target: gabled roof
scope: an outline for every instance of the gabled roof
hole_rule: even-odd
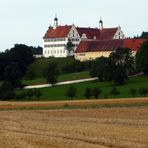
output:
[[[124,43],[124,47],[130,48],[132,51],[138,51],[139,50],[141,45],[145,40],[143,39],[126,39]]]
[[[104,28],[101,30],[97,28],[84,28],[78,27],[76,28],[78,32],[80,35],[81,36],[85,33],[87,38],[89,39],[93,39],[95,36],[97,40],[105,40],[103,39],[108,40],[113,39],[113,38],[115,35],[118,29],[118,27],[114,28]]]
[[[117,49],[118,48],[129,48],[133,51],[135,51],[139,50],[141,45],[145,40],[143,39],[118,39],[114,40],[107,40],[85,41],[81,41],[77,48],[75,52],[77,53],[86,52],[90,52],[105,51],[113,51]]]
[[[100,30],[100,34],[99,39],[102,40],[109,40],[113,39],[113,38],[115,35],[118,29],[118,27],[114,28],[102,28],[104,29]]]
[[[105,51],[111,51],[115,50],[120,47],[123,47],[124,44],[124,40],[101,40],[97,41],[81,41],[77,48],[75,52],[77,53],[82,52],[90,52]]]
[[[98,28],[88,28],[78,27],[76,28],[80,36],[82,37],[83,34],[86,34],[86,37],[89,39],[93,39],[95,36],[98,40],[99,38],[99,33],[100,35],[99,30]]]
[[[71,25],[69,26],[65,25],[67,26],[58,26],[57,28],[53,29],[53,27],[49,27],[49,28],[44,37],[43,36],[44,39],[49,38],[60,38],[67,37],[69,32],[71,31],[69,30],[73,27]]]

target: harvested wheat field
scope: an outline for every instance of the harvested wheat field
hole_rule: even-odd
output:
[[[109,147],[118,148],[148,148],[148,107],[140,107],[138,108],[134,107],[131,108],[121,108],[99,109],[90,109],[68,110],[30,110],[4,111],[0,111],[0,147],[3,148],[105,148]]]

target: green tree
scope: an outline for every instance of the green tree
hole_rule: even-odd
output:
[[[91,77],[98,77],[99,81],[107,81],[111,80],[112,75],[110,74],[112,74],[111,70],[112,70],[110,65],[110,61],[109,58],[103,57],[99,57],[101,58],[97,58],[93,63],[90,69],[90,73]]]
[[[11,82],[14,87],[19,87],[21,83],[20,78],[21,80],[22,74],[20,68],[18,64],[14,62],[12,62],[5,68],[4,73],[4,79],[7,81]]]
[[[88,87],[85,89],[84,96],[88,99],[90,99],[92,95],[92,89]]]
[[[140,88],[139,90],[139,94],[143,96],[146,96],[147,92],[148,94],[148,89],[143,87],[144,88]]]
[[[56,63],[50,63],[48,66],[46,74],[47,83],[48,81],[51,85],[52,83],[52,86],[57,83],[57,80],[59,75],[59,71],[58,67]]]
[[[95,87],[93,90],[93,94],[96,99],[98,99],[98,98],[101,94],[102,92],[99,88]]]
[[[112,73],[112,77],[115,83],[119,85],[121,85],[125,83],[128,78],[128,75],[134,71],[134,56],[133,58],[132,53],[130,49],[128,48],[118,48],[116,51],[111,53],[109,57],[111,62],[110,67],[111,65]]]
[[[133,88],[130,88],[129,92],[134,98],[137,93],[137,89]]]
[[[74,51],[74,45],[70,39],[69,38],[66,46],[66,48],[68,52],[68,56],[70,56],[71,51]]]
[[[71,98],[72,99],[76,96],[77,92],[76,88],[74,86],[70,86],[66,92],[65,94],[66,96]]]
[[[120,93],[120,91],[116,88],[118,87],[113,86],[111,89],[110,94],[113,95],[119,95]]]
[[[34,95],[34,93],[32,89],[30,89],[27,91],[27,96],[29,97],[29,101]]]
[[[27,71],[25,77],[26,75],[26,79],[32,80],[35,79],[36,76],[34,70],[33,69],[29,67]]]
[[[148,41],[145,41],[141,46],[139,51],[137,52],[136,57],[136,65],[137,69],[141,70],[142,71],[146,74],[148,74]]]
[[[38,98],[40,98],[41,95],[42,97],[42,92],[40,90],[36,89],[34,89],[34,96]]]
[[[10,100],[15,99],[15,95],[16,97],[14,90],[14,89],[11,83],[9,82],[3,82],[1,86],[0,87],[0,100]]]

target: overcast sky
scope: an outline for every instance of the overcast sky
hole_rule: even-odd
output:
[[[98,22],[101,15],[104,22],[104,27],[115,27],[120,25],[123,31],[127,37],[129,36],[140,35],[142,31],[148,31],[148,0],[72,0],[13,0],[0,0],[0,51],[3,51],[12,47],[17,43],[22,43],[27,45],[38,46],[42,46],[43,41],[42,39],[49,25],[53,25],[53,19],[56,13],[58,17],[60,25],[70,24],[74,23],[77,26],[83,26],[98,27]]]

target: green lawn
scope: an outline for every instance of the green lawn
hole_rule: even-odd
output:
[[[100,82],[96,81],[86,82],[74,84],[58,86],[43,88],[38,89],[42,92],[42,97],[41,95],[40,100],[44,101],[49,100],[70,100],[65,95],[66,90],[72,85],[77,88],[77,97],[76,95],[75,99],[84,99],[84,92],[86,87],[88,87],[92,88],[97,87],[101,89],[102,91],[102,96],[101,94],[100,98],[128,98],[132,97],[129,93],[129,89],[134,87],[134,88],[138,89],[142,87],[147,87],[148,89],[148,76],[140,76],[138,77],[134,77],[130,78],[127,84],[122,86],[118,86],[117,88],[120,92],[120,94],[116,96],[111,96],[109,93],[113,85],[110,81],[110,83],[106,82]],[[141,97],[138,93],[135,97]]]
[[[89,72],[87,71],[83,71],[85,72],[81,72],[66,74],[60,75],[58,79],[58,82],[67,81],[72,80],[76,80],[81,79],[90,78]],[[21,82],[26,85],[31,85],[40,84],[47,83],[45,78],[36,78],[38,79],[30,80],[25,80],[25,79]]]

